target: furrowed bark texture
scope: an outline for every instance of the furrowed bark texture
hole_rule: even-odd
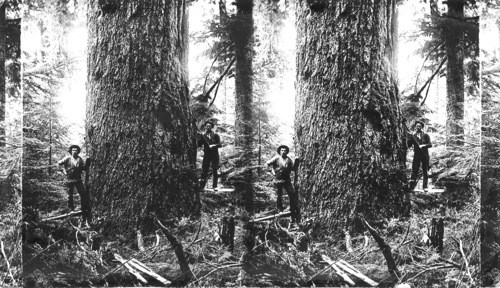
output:
[[[405,169],[405,153],[402,135],[403,131],[399,115],[397,88],[391,65],[393,41],[391,27],[394,15],[394,1],[324,1],[324,5],[318,5],[321,1],[303,1],[298,1],[297,14],[298,39],[296,114],[295,125],[297,152],[303,163],[299,179],[299,197],[306,216],[313,217],[320,230],[339,231],[354,224],[359,228],[360,222],[352,222],[358,213],[364,214],[367,219],[379,219],[386,216],[398,216],[407,208],[401,201],[406,182]]]
[[[447,134],[446,141],[447,145],[463,145],[463,138],[464,130],[463,126],[464,112],[464,93],[465,89],[464,82],[464,35],[462,29],[456,25],[448,24],[443,27],[444,32],[447,61],[446,73],[447,101],[447,105],[446,109],[447,113],[446,130]],[[447,1],[448,11],[447,17],[455,19],[464,19],[464,1],[460,0],[451,0]]]
[[[231,25],[231,37],[235,46],[236,63],[235,68],[235,131],[236,129],[235,145],[243,150],[244,156],[235,164],[239,167],[250,166],[253,158],[253,128],[254,126],[252,109],[253,101],[253,52],[252,47],[254,39],[253,0],[236,0],[237,13],[232,20]],[[241,178],[234,183],[236,192],[242,196],[241,200],[247,211],[252,211],[253,207],[253,190],[252,183],[253,173],[249,168]]]
[[[496,87],[497,83],[500,82],[500,75],[496,74],[486,75],[482,74],[482,117],[481,122],[482,126],[481,137],[481,176],[480,174],[481,187],[481,271],[483,279],[482,286],[490,286],[494,285],[493,279],[487,274],[495,268],[500,270],[500,260],[498,250],[500,243],[500,234],[498,230],[500,226],[500,216],[499,218],[500,205],[500,146],[497,141],[500,137],[500,122],[498,116],[500,112],[500,106],[495,103],[500,100],[500,96],[497,92]]]
[[[236,92],[235,113],[236,119],[235,124],[236,134],[236,146],[245,147],[252,143],[253,135],[253,127],[256,123],[252,123],[253,117],[252,109],[253,97],[253,53],[252,49],[254,29],[253,14],[253,0],[236,0],[237,12],[231,27],[232,36],[235,46],[236,61],[235,70],[235,88]]]
[[[6,40],[7,27],[6,18],[6,4],[2,3],[0,6],[0,124],[5,124],[5,114],[6,96],[5,98],[6,90],[6,75],[5,71],[6,53],[6,49],[7,45]],[[6,138],[5,129],[6,128],[0,127],[0,147],[5,146],[5,136]]]
[[[90,182],[90,189],[97,215],[103,217],[112,227],[127,229],[132,233],[136,227],[147,233],[156,214],[160,220],[194,212],[198,199],[193,165],[195,160],[194,133],[188,108],[187,41],[187,25],[186,4],[185,0],[173,1],[147,0],[117,1],[90,1],[88,17],[89,33],[87,124],[87,140],[90,157],[94,159]]]

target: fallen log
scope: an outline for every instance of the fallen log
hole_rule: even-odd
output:
[[[82,211],[78,210],[80,211],[73,211],[66,214],[51,217],[41,220],[43,222],[47,221],[51,221],[63,219],[69,217],[82,215]]]
[[[345,271],[355,276],[368,284],[373,287],[375,287],[379,285],[379,284],[363,274],[357,269],[356,268],[345,261],[341,259],[336,262],[337,266],[344,270]]]
[[[345,273],[338,267],[334,261],[327,256],[325,255],[321,255],[322,260],[326,262],[329,266],[331,266],[339,276],[341,276],[343,280],[353,286],[355,285],[354,281]]]
[[[162,283],[162,284],[167,285],[171,284],[171,282],[163,277],[159,275],[153,271],[148,267],[144,264],[138,261],[137,259],[133,258],[131,258],[129,264],[132,266],[136,269],[148,275]]]
[[[289,211],[285,212],[283,212],[276,214],[270,215],[255,219],[249,221],[249,223],[262,222],[260,221],[270,220],[276,218],[291,216],[291,212]]]
[[[115,253],[114,255],[115,259],[119,261],[122,265],[126,267],[129,272],[130,273],[135,276],[138,280],[144,284],[147,284],[147,280],[143,277],[140,274],[140,273],[133,268],[132,268],[130,264],[130,260],[128,261],[124,260],[122,257]]]

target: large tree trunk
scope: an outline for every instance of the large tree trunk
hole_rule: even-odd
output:
[[[6,96],[5,98],[6,90],[6,75],[5,70],[6,56],[6,36],[7,32],[6,13],[6,3],[2,3],[0,6],[0,125],[0,147],[5,147],[5,139],[6,135],[4,126],[5,122],[5,114]]]
[[[193,212],[199,201],[194,172],[195,154],[194,133],[188,108],[187,35],[186,1],[135,0],[131,1],[90,1],[88,14],[89,36],[87,122],[86,128],[89,156],[94,159],[90,180],[90,192],[98,214],[113,228],[126,229],[132,234],[136,227],[147,233],[155,225],[150,225],[156,215],[160,220]]]
[[[315,222],[321,229],[338,231],[358,226],[360,222],[353,222],[358,214],[363,214],[368,219],[379,219],[383,217],[397,216],[408,212],[408,205],[402,205],[406,184],[403,133],[398,105],[399,101],[391,62],[394,58],[392,49],[394,42],[391,26],[394,15],[395,1],[310,1],[300,0],[297,7],[298,43],[296,116],[295,120],[296,144],[299,157],[304,160],[299,179],[299,196],[306,215],[315,218]]]
[[[453,25],[453,22],[464,18],[464,1],[460,0],[447,0],[448,10],[447,18],[452,18],[444,23],[443,31],[445,40],[446,54],[448,60],[446,70],[447,102],[446,141],[447,145],[463,145],[464,133],[463,123],[464,115],[464,36],[459,26]]]
[[[235,46],[236,63],[235,70],[235,95],[236,99],[235,104],[235,146],[242,149],[244,156],[235,164],[239,167],[251,166],[251,162],[253,158],[253,115],[252,111],[253,99],[253,52],[252,48],[254,35],[253,6],[253,0],[236,0],[237,12],[233,19],[231,27],[231,37]],[[243,203],[248,211],[252,211],[253,207],[253,201],[252,172],[249,168],[235,183],[235,188],[242,197]]]
[[[482,73],[482,118],[481,122],[482,126],[481,134],[482,138],[481,145],[481,173],[480,177],[481,185],[481,262],[481,274],[483,278],[482,286],[493,286],[495,274],[490,272],[500,268],[500,252],[498,248],[500,245],[500,219],[499,215],[500,207],[500,146],[497,141],[500,137],[500,121],[498,117],[500,113],[500,106],[498,103],[500,96],[497,89],[497,85],[500,81],[500,73],[486,75]]]

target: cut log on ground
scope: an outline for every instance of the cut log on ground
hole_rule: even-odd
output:
[[[159,275],[153,271],[148,267],[144,264],[140,262],[134,258],[131,258],[129,264],[134,268],[148,275],[165,285],[167,285],[171,284],[171,282],[163,277]]]
[[[73,211],[66,214],[60,215],[59,215],[51,217],[41,220],[43,222],[47,221],[51,221],[63,219],[69,217],[76,216],[80,216],[82,213],[82,211]]]
[[[140,273],[133,268],[132,267],[129,263],[131,262],[129,261],[127,261],[122,258],[122,257],[115,253],[114,255],[115,259],[119,261],[124,267],[126,267],[129,272],[133,275],[141,282],[144,284],[147,284],[147,280],[143,277],[140,274]]]
[[[130,273],[137,277],[142,283],[147,284],[147,280],[138,272],[141,272],[155,279],[160,282],[164,285],[168,285],[172,283],[171,282],[153,271],[148,267],[134,258],[127,260],[126,260],[119,255],[115,253],[114,257],[128,269]]]
[[[291,212],[289,211],[287,212],[283,212],[276,214],[271,215],[262,217],[260,218],[255,219],[248,221],[251,223],[264,221],[269,220],[276,218],[285,217],[291,216]]]
[[[368,284],[373,287],[375,287],[379,285],[379,284],[363,274],[357,269],[353,266],[348,263],[344,260],[341,259],[336,262],[337,266],[344,270],[345,271],[355,276]]]
[[[355,285],[354,281],[345,273],[338,267],[334,261],[327,256],[325,255],[321,255],[322,260],[324,261],[333,268],[338,275],[341,276],[343,280],[353,286]]]

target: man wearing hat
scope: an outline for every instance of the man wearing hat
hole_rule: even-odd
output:
[[[421,130],[424,126],[424,123],[421,121],[416,121],[415,128],[415,133],[407,138],[407,142],[408,148],[413,146],[414,151],[414,155],[412,165],[412,172],[410,184],[410,188],[413,189],[415,188],[419,170],[422,165],[423,183],[424,192],[428,192],[428,177],[429,159],[429,155],[428,148],[432,147],[429,135]]]
[[[217,191],[218,181],[218,177],[217,172],[219,164],[219,155],[218,148],[222,147],[219,135],[213,131],[214,123],[207,120],[204,125],[205,133],[198,132],[199,136],[200,136],[197,142],[198,147],[203,147],[204,153],[202,165],[202,173],[200,181],[199,179],[200,188],[204,189],[208,177],[208,173],[210,166],[212,167],[213,179],[213,186],[214,191]]]
[[[289,196],[290,204],[290,209],[293,223],[297,223],[300,219],[300,211],[298,205],[298,198],[296,193],[294,190],[290,177],[291,173],[295,168],[294,163],[291,158],[287,156],[289,152],[289,148],[285,145],[280,145],[277,149],[278,155],[266,162],[267,166],[271,168],[271,172],[275,177],[275,182],[277,190],[277,207],[279,211],[283,211],[282,196],[282,192],[284,188]]]
[[[58,165],[63,167],[62,171],[67,177],[66,184],[68,188],[68,205],[71,210],[75,210],[73,199],[73,192],[75,188],[80,196],[83,221],[84,224],[88,226],[88,222],[91,222],[90,198],[87,192],[84,187],[81,176],[82,176],[82,171],[87,170],[87,168],[83,160],[79,155],[81,148],[77,145],[71,145],[68,150],[71,156],[67,156],[58,162]]]

